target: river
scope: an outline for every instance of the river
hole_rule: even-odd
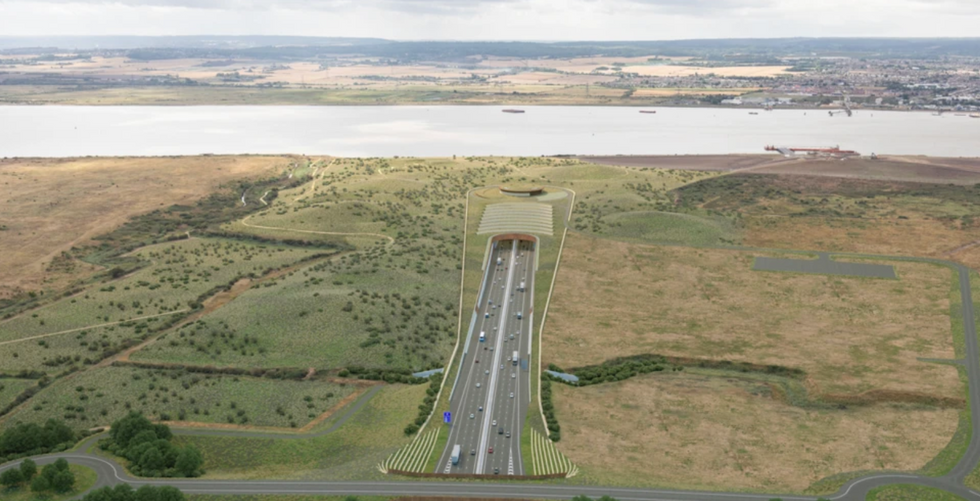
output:
[[[132,156],[269,153],[323,154],[343,156],[425,156],[478,155],[529,156],[564,154],[699,154],[760,153],[767,144],[798,147],[838,146],[865,154],[916,154],[936,156],[980,156],[980,119],[950,114],[938,116],[923,112],[857,111],[853,117],[831,116],[824,110],[779,110],[754,114],[745,109],[656,108],[657,114],[641,114],[633,107],[528,106],[523,114],[502,113],[503,106],[133,106],[0,106],[0,157]]]

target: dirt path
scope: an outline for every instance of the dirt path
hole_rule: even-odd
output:
[[[88,329],[92,329],[117,325],[122,323],[159,317],[183,313],[189,311],[189,308],[175,311],[133,318],[129,319],[106,323],[82,327],[45,334],[27,337],[8,341],[0,342],[0,346],[37,339],[76,332]]]
[[[963,251],[980,245],[980,240],[976,240],[955,248],[942,254],[945,257],[950,257],[958,253]]]

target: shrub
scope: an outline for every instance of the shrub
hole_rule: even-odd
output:
[[[48,452],[63,444],[75,441],[75,433],[61,421],[50,419],[42,426],[32,423],[19,424],[5,431],[0,437],[0,456],[18,454],[38,454]]]
[[[21,483],[25,480],[20,470],[15,468],[4,471],[0,476],[0,485],[7,487],[12,487]]]
[[[25,459],[21,464],[20,471],[23,477],[24,481],[29,481],[33,479],[37,473],[37,465],[33,460],[29,459]]]
[[[175,476],[194,477],[202,474],[201,467],[203,460],[199,451],[193,447],[179,448],[170,443],[173,434],[166,425],[152,423],[140,413],[133,412],[112,424],[109,440],[100,445],[104,448],[129,460],[132,471],[138,475],[154,477],[170,477]]]

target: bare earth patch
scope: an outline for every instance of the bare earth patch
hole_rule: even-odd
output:
[[[836,473],[874,469],[916,470],[932,459],[947,443],[957,427],[957,410],[884,404],[839,410],[815,411],[788,406],[769,397],[763,385],[745,381],[680,373],[641,376],[620,382],[576,388],[554,383],[556,412],[563,429],[559,449],[581,468],[582,481],[627,486],[646,486],[779,492],[802,491],[815,481]]]
[[[555,363],[566,369],[599,363],[616,357],[651,353],[669,356],[738,361],[803,369],[807,373],[806,382],[813,398],[822,394],[853,395],[873,390],[905,395],[911,400],[927,396],[963,400],[962,384],[953,366],[922,362],[918,358],[953,359],[949,297],[952,275],[949,269],[921,263],[894,263],[900,280],[890,280],[751,271],[755,252],[663,247],[597,240],[570,233],[567,239],[544,338],[544,364]]]

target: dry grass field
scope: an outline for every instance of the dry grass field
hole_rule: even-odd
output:
[[[834,160],[808,160],[800,159],[787,161],[753,170],[756,174],[791,174],[890,181],[901,181],[935,183],[947,183],[971,185],[980,182],[980,159],[929,158],[925,157],[883,157],[876,160],[861,158],[852,158],[844,161]]]
[[[670,156],[648,155],[585,156],[579,157],[582,161],[604,165],[625,166],[629,167],[708,171],[730,171],[762,166],[775,162],[780,162],[781,158],[770,155],[757,154],[755,155],[676,155]]]
[[[716,67],[657,65],[644,65],[640,66],[625,66],[622,72],[638,74],[642,76],[665,77],[681,77],[712,74],[722,77],[771,77],[785,74],[789,66],[746,66]]]
[[[949,296],[952,272],[942,267],[916,263],[896,263],[899,281],[751,271],[755,252],[649,246],[591,239],[572,233],[567,239],[544,338],[544,363],[555,363],[566,369],[599,363],[617,357],[651,353],[669,356],[738,361],[802,369],[807,375],[805,383],[813,397],[859,395],[874,390],[888,392],[889,399],[912,400],[924,395],[962,399],[964,389],[953,366],[922,362],[918,358],[954,359]]]
[[[659,97],[682,96],[730,95],[741,95],[746,93],[757,92],[761,88],[720,88],[716,89],[706,88],[640,88],[634,92],[633,97]]]
[[[556,412],[563,428],[559,449],[581,468],[581,482],[612,485],[782,492],[801,492],[816,480],[841,472],[877,469],[917,470],[942,450],[957,427],[958,415],[956,410],[885,404],[841,410],[806,410],[772,399],[766,386],[754,382],[681,373],[664,373],[637,377],[625,381],[577,388],[554,384]]]
[[[57,288],[73,278],[90,271],[88,265],[75,261],[52,265],[52,260],[74,246],[89,242],[91,238],[112,230],[133,216],[173,204],[188,204],[215,191],[219,185],[235,180],[277,174],[295,158],[283,156],[201,156],[197,157],[162,158],[0,159],[0,183],[5,194],[0,200],[0,251],[4,262],[0,269],[0,299],[18,291]]]

